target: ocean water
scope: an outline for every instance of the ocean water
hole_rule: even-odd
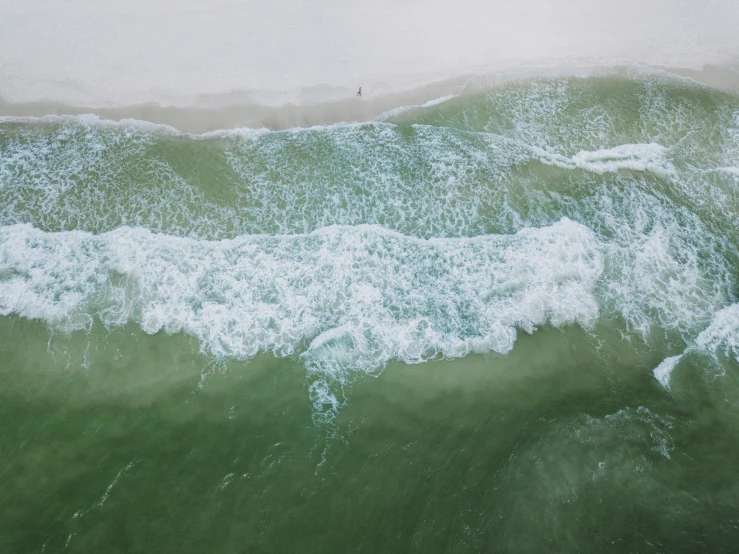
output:
[[[534,79],[392,111],[374,121],[275,131],[238,129],[196,135],[138,120],[108,121],[91,116],[0,117],[0,470],[0,552],[656,552],[733,552],[739,538],[739,98],[681,78],[633,72],[620,77]]]

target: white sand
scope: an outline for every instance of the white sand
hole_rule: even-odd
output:
[[[360,84],[369,99],[461,75],[545,67],[612,66],[639,63],[655,66],[699,69],[708,63],[739,69],[739,0],[241,0],[0,0],[0,97],[11,103],[54,102],[91,108],[116,107],[148,102],[173,106],[201,106],[245,104],[280,105],[290,102],[304,105],[353,97]]]

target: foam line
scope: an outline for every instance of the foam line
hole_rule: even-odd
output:
[[[566,218],[548,227],[525,229],[513,235],[423,240],[402,235],[376,226],[329,227],[304,236],[245,236],[232,240],[204,241],[154,234],[144,229],[122,228],[101,235],[79,232],[46,233],[25,224],[0,228],[0,312],[46,321],[55,328],[69,331],[89,328],[94,317],[113,327],[134,319],[145,332],[188,333],[198,338],[205,352],[247,360],[263,350],[282,356],[300,352],[309,369],[339,377],[348,370],[374,371],[393,358],[413,363],[438,356],[459,357],[472,352],[509,352],[520,329],[530,333],[542,324],[592,326],[599,313],[593,293],[603,265],[592,231]]]
[[[551,153],[538,148],[533,148],[542,162],[567,169],[584,169],[601,175],[608,172],[614,172],[624,169],[636,171],[649,171],[661,175],[667,175],[671,172],[665,156],[667,150],[664,146],[654,143],[647,144],[625,144],[610,148],[591,151],[581,151],[569,158]]]

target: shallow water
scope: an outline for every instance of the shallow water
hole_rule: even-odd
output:
[[[2,118],[0,126],[0,368],[3,374],[0,467],[8,490],[0,514],[2,551],[471,551],[731,551],[739,537],[739,395],[739,258],[739,98],[683,80],[638,74],[628,78],[547,79],[524,82],[390,113],[374,122],[276,131],[236,130],[194,135],[138,121],[110,122],[91,117]]]

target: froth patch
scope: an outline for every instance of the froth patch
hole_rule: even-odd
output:
[[[682,355],[670,357],[665,359],[654,369],[653,374],[657,380],[664,388],[669,389],[670,387],[670,378],[672,372],[680,360]]]
[[[581,169],[600,174],[622,170],[647,171],[663,176],[670,174],[670,168],[665,156],[668,149],[654,142],[647,144],[626,144],[594,151],[581,151],[570,158],[560,155],[551,153],[539,148],[534,149],[543,163],[553,165],[567,169]]]
[[[686,352],[696,348],[711,355],[715,355],[717,350],[721,350],[727,357],[732,357],[739,363],[739,304],[734,304],[719,310],[715,313],[708,327],[701,332]],[[653,373],[662,386],[669,390],[671,373],[682,358],[682,354],[677,356],[669,357],[662,361]]]
[[[188,333],[198,338],[203,349],[217,356],[249,359],[263,350],[281,356],[299,352],[309,370],[341,380],[349,370],[376,371],[392,358],[414,363],[436,357],[460,357],[472,352],[509,352],[519,330],[531,332],[543,323],[592,325],[599,312],[593,292],[603,264],[592,231],[565,218],[547,228],[527,228],[514,235],[453,239],[416,239],[375,226],[330,227],[302,236],[243,236],[233,240],[203,241],[155,234],[141,228],[121,228],[99,235],[82,232],[46,233],[24,224],[0,228],[0,313],[44,320],[55,328],[67,331],[89,328],[93,317],[112,327],[134,320],[146,332]]]
[[[728,356],[732,357],[739,363],[739,304],[733,304],[716,312],[709,326],[699,334],[696,340],[696,346],[707,351],[714,352],[719,348]]]

